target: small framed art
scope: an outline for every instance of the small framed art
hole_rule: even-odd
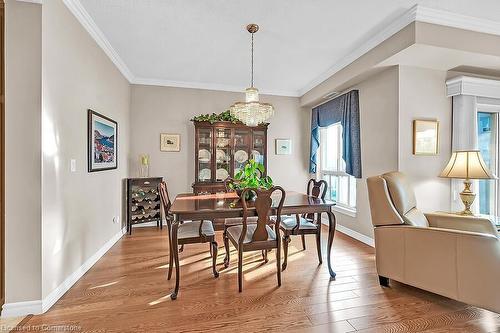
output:
[[[435,120],[413,120],[413,155],[437,155],[439,151],[438,152],[439,142],[439,121]]]
[[[290,155],[292,152],[292,143],[291,139],[276,139],[276,155]]]
[[[160,150],[163,152],[179,152],[180,150],[180,134],[175,134],[161,133],[160,136]]]

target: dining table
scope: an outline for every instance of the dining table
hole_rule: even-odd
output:
[[[201,220],[207,220],[214,221],[214,230],[222,230],[224,226],[224,220],[228,218],[234,218],[243,217],[243,209],[240,198],[236,192],[229,192],[225,193],[205,194],[183,193],[177,195],[170,209],[173,219],[173,224],[180,223],[184,221]],[[281,215],[315,214],[317,218],[317,223],[321,223],[322,214],[326,214],[328,218],[328,229],[327,260],[329,273],[332,278],[335,278],[336,274],[332,268],[331,261],[331,250],[336,228],[336,219],[331,207],[336,206],[334,201],[318,198],[301,193],[292,191],[286,191],[285,201],[282,208]],[[271,215],[275,215],[280,198],[279,195],[271,197],[273,201],[271,211]],[[252,201],[247,201],[248,212],[248,216],[256,216],[257,214],[253,205]]]

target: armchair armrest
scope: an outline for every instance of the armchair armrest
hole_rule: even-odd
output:
[[[465,231],[481,233],[493,235],[499,239],[499,235],[496,227],[491,220],[485,218],[470,216],[464,216],[452,214],[444,213],[430,213],[425,215],[429,223],[430,227]]]

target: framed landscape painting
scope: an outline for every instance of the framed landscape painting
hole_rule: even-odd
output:
[[[105,170],[116,169],[117,167],[117,122],[90,109],[88,111],[88,172],[92,172]]]

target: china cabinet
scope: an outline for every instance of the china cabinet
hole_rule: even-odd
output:
[[[245,164],[249,159],[253,159],[263,164],[267,168],[267,130],[268,124],[263,124],[256,127],[249,127],[239,123],[236,124],[222,121],[211,124],[210,122],[194,122],[195,126],[195,180],[193,184],[193,191],[196,193],[215,193],[224,191],[223,181],[228,177],[233,177]]]
[[[156,177],[154,178],[133,178],[127,179],[126,185],[127,203],[127,230],[131,235],[132,231],[132,226],[136,224],[157,221],[157,226],[162,227],[159,191],[158,192],[158,187],[163,178],[159,177]]]

